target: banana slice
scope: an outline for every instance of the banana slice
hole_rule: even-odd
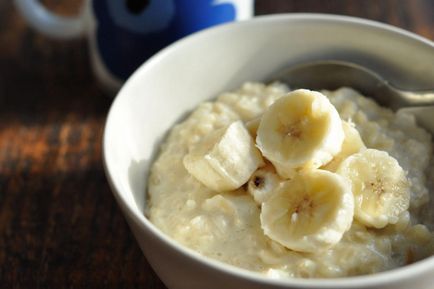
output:
[[[337,173],[350,180],[355,200],[355,218],[368,227],[382,228],[389,224],[394,224],[398,222],[400,214],[406,211],[409,207],[410,198],[409,183],[407,179],[405,171],[401,168],[397,160],[392,157],[386,152],[373,149],[366,149],[349,157],[343,161],[337,170]]]
[[[342,121],[343,128],[344,134],[344,139],[341,150],[334,158],[322,168],[329,171],[335,172],[339,166],[341,162],[351,155],[358,152],[363,149],[366,149],[366,147],[362,140],[360,135],[358,131],[355,127],[353,123],[344,121]]]
[[[258,128],[256,142],[258,147],[266,158],[270,160],[276,168],[278,173],[282,176],[287,178],[292,176],[295,170],[299,170],[305,168],[310,169],[317,168],[329,162],[341,149],[344,137],[342,122],[336,109],[324,95],[318,92],[302,89],[298,89],[282,97],[275,102],[267,109],[263,115]]]
[[[319,250],[328,248],[339,242],[343,235],[350,227],[353,219],[354,207],[354,200],[349,182],[337,174],[323,170],[316,169],[299,173],[292,179],[284,182],[272,195],[268,200],[263,203],[260,217],[262,228],[265,234],[273,240],[290,249],[303,252],[315,252]]]
[[[283,180],[280,177],[276,172],[274,168],[270,163],[264,167],[260,168],[254,172],[250,179],[248,183],[247,190],[253,197],[256,203],[261,204],[267,200]]]
[[[253,172],[261,165],[263,165],[263,160],[259,151],[255,146],[254,141],[241,121],[235,121],[227,127],[217,130],[208,135],[193,147],[183,160],[184,165],[189,173],[206,186],[215,191],[225,191],[234,190],[238,188],[248,181]]]
[[[245,122],[245,125],[247,129],[253,138],[256,139],[257,135],[257,131],[262,117],[262,115],[261,115]]]

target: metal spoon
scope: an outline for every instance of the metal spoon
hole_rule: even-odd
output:
[[[330,60],[326,61],[319,61],[306,63],[293,66],[280,71],[272,76],[269,80],[282,82],[288,84],[291,89],[300,88],[305,88],[317,90],[324,89],[328,89],[332,90],[345,86],[351,87],[359,91],[365,95],[373,98],[380,104],[395,110],[405,111],[414,115],[418,123],[429,131],[434,135],[434,90],[414,91],[407,91],[399,89],[389,84],[386,80],[376,73],[364,67],[354,63],[343,61]]]

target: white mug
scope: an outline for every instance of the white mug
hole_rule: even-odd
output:
[[[14,0],[17,8],[32,27],[44,34],[55,38],[68,39],[86,36],[88,40],[92,65],[97,80],[111,93],[116,92],[127,78],[138,66],[155,53],[172,42],[189,34],[207,27],[231,21],[244,20],[253,16],[253,0],[86,0],[78,16],[72,17],[65,17],[57,15],[49,11],[36,0]]]

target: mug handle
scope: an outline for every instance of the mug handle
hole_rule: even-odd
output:
[[[39,32],[51,37],[61,39],[70,39],[77,38],[84,35],[85,30],[84,12],[74,17],[59,16],[49,11],[41,4],[35,0],[14,0],[15,5],[27,21],[29,25]]]

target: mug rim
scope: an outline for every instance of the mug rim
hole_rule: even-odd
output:
[[[136,83],[140,78],[143,72],[158,64],[160,60],[184,43],[188,42],[193,38],[199,37],[203,34],[220,33],[235,26],[250,25],[253,21],[257,25],[263,23],[285,21],[328,21],[338,23],[353,24],[387,32],[427,45],[434,50],[434,42],[424,37],[398,27],[372,20],[356,17],[332,14],[314,13],[283,13],[270,15],[256,16],[252,19],[220,25],[194,33],[171,44],[154,55],[141,65],[127,80],[116,96],[108,112],[104,129],[102,154],[105,173],[113,194],[124,214],[128,215],[138,226],[156,236],[158,240],[184,256],[213,269],[234,276],[249,280],[259,284],[283,287],[290,285],[305,288],[334,288],[338,286],[345,288],[357,288],[361,285],[367,286],[388,284],[392,280],[397,283],[408,278],[428,273],[428,271],[434,271],[434,256],[429,257],[411,264],[385,271],[371,274],[350,277],[330,278],[315,278],[311,279],[299,278],[282,278],[276,279],[265,276],[258,272],[251,271],[204,256],[171,238],[159,229],[141,212],[128,203],[121,188],[112,176],[113,169],[108,160],[109,151],[108,144],[108,135],[115,108],[124,97],[125,92],[132,83]]]

